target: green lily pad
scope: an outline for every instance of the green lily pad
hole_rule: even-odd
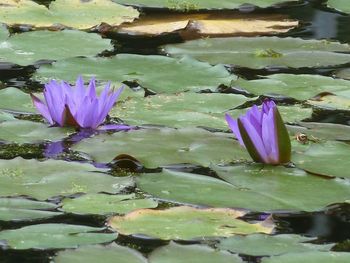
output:
[[[294,98],[298,100],[306,100],[324,92],[338,92],[350,90],[350,81],[332,78],[319,75],[311,75],[303,74],[299,75],[289,74],[273,74],[262,79],[250,80],[239,79],[231,84],[234,86],[239,87],[251,93],[258,95],[268,95],[272,96],[276,95]]]
[[[350,154],[350,145],[342,142],[326,141],[328,142],[310,144],[305,151],[297,152],[293,155],[292,161],[294,162],[296,166],[309,172],[322,175],[334,177],[341,177],[350,178],[350,172],[348,169],[348,162]]]
[[[4,112],[0,110],[0,122],[8,121],[12,121],[17,119],[11,114],[6,112]]]
[[[218,246],[219,249],[228,250],[234,253],[249,255],[254,256],[278,255],[288,253],[298,253],[312,251],[329,251],[335,244],[319,245],[309,243],[305,243],[315,240],[314,238],[310,238],[292,234],[285,234],[272,236],[261,234],[253,234],[246,236],[236,236],[228,238],[221,240]]]
[[[1,0],[0,4],[4,4],[0,10],[0,21],[9,25],[24,24],[28,24],[37,27],[50,27],[59,24],[69,27],[81,29],[88,29],[100,24],[103,22],[111,25],[116,26],[124,22],[132,22],[139,15],[138,11],[130,7],[126,7],[107,0],[93,0],[89,1],[71,0],[57,0],[52,2],[48,9],[43,5],[38,4],[33,1],[25,0],[18,1],[16,0]]]
[[[303,107],[299,105],[291,105],[289,106],[278,106],[278,109],[284,122],[287,123],[296,123],[303,120],[311,117],[313,112],[312,108],[309,108]],[[232,110],[228,112],[233,118],[237,118],[247,112],[247,109],[235,109],[237,110]]]
[[[325,95],[319,97],[319,98],[312,100],[308,100],[307,102],[312,105],[321,108],[325,109],[334,110],[350,111],[350,97],[336,96],[337,95],[327,94]]]
[[[68,162],[56,160],[49,160],[41,162],[36,160],[25,160],[21,158],[16,158],[11,160],[0,160],[0,196],[12,196],[27,195],[40,200],[44,200],[54,196],[65,196],[77,193],[96,193],[100,192],[117,193],[128,187],[133,186],[133,179],[130,177],[113,177],[103,173],[105,170],[96,168],[88,164]]]
[[[208,94],[188,93],[180,93],[175,95],[168,95],[162,94],[153,96],[149,96],[145,98],[128,98],[122,102],[122,105],[112,109],[110,115],[123,119],[126,123],[134,125],[142,125],[147,124],[162,125],[179,128],[192,126],[202,126],[220,129],[227,129],[227,124],[224,117],[225,111],[236,107],[250,100],[242,95],[212,93]]]
[[[226,262],[235,263],[243,263],[242,259],[237,255],[233,255],[224,251],[219,251],[203,245],[181,245],[170,241],[170,244],[159,248],[154,251],[149,255],[149,259],[150,263],[214,263],[228,263]]]
[[[199,62],[191,58],[176,59],[163,56],[151,55],[118,54],[117,56],[109,58],[74,58],[65,60],[61,60],[51,65],[42,65],[33,78],[45,82],[53,78],[71,81],[75,81],[77,75],[81,75],[84,77],[90,77],[95,76],[97,80],[122,82],[125,81],[132,81],[136,82],[143,87],[162,93],[175,93],[181,91],[191,90],[196,91],[204,89],[215,89],[221,84],[230,85],[231,81],[236,79],[236,76],[230,74],[223,65],[212,66],[207,63]]]
[[[49,31],[35,31],[12,35],[7,39],[0,42],[0,61],[10,62],[21,65],[28,65],[35,64],[36,61],[47,59],[48,60],[56,60],[79,56],[93,56],[105,50],[111,49],[113,48],[108,39],[102,39],[100,35],[92,33],[88,33],[80,31],[70,30],[57,31],[59,32]]]
[[[342,44],[338,42],[334,42],[322,40],[304,40],[300,38],[258,37],[233,37],[224,39],[220,38],[203,39],[191,41],[179,44],[169,44],[164,47],[165,52],[175,57],[186,55],[192,56],[196,59],[214,64],[228,64],[257,69],[269,67],[289,67],[293,68],[310,67],[323,67],[344,64],[350,62],[350,54],[335,53],[338,52],[350,52],[350,46],[347,44]]]
[[[79,225],[57,224],[38,224],[23,227],[19,229],[0,231],[0,240],[4,240],[10,248],[19,250],[28,249],[48,249],[71,248],[84,245],[103,243],[110,242],[117,238],[117,233],[100,233],[97,231],[103,231],[105,228],[99,228]]]
[[[350,80],[350,68],[344,68],[346,69],[342,69],[336,72],[336,76],[340,78]]]
[[[301,133],[307,135],[309,141],[317,141],[320,139],[333,140],[346,141],[350,141],[350,126],[330,123],[303,122],[300,122],[297,124],[301,126],[289,126],[287,127],[291,134],[296,135],[294,134]]]
[[[72,149],[78,151],[83,152],[91,156],[95,161],[104,163],[112,161],[117,156],[123,154],[127,154],[132,156],[138,160],[145,166],[149,168],[154,168],[167,165],[184,163],[188,163],[205,166],[209,166],[212,163],[218,163],[249,158],[244,148],[239,145],[237,141],[233,140],[232,134],[218,133],[212,133],[205,130],[195,128],[179,129],[180,130],[166,128],[162,129],[151,128],[153,129],[142,129],[130,132],[121,132],[110,135],[108,134],[102,134],[82,141],[73,146]]]
[[[6,40],[8,38],[9,34],[9,33],[5,25],[0,24],[0,40],[1,42]]]
[[[327,6],[331,8],[333,8],[344,13],[350,13],[350,9],[349,2],[346,0],[328,0],[327,2]]]
[[[20,144],[27,143],[31,143],[49,141],[53,141],[62,139],[73,133],[74,131],[73,129],[57,127],[49,127],[48,124],[38,123],[30,121],[20,120],[14,120],[12,121],[6,121],[0,123],[0,141],[8,143],[16,143]]]
[[[50,211],[54,209],[58,206],[51,203],[34,201],[21,198],[0,198],[0,221],[17,221],[28,220],[41,219],[53,217],[63,213]]]
[[[103,263],[145,263],[149,262],[140,253],[135,250],[117,245],[113,242],[111,245],[105,246],[97,245],[80,247],[74,250],[67,250],[58,252],[57,256],[54,257],[54,263],[75,263],[79,262],[90,263],[94,263],[99,262],[103,257]]]
[[[0,92],[0,96],[2,99],[0,102],[0,109],[4,110],[8,110],[23,113],[33,113],[37,112],[35,108],[29,95],[19,89],[12,87],[8,87],[10,88],[1,89]]]
[[[350,253],[334,252],[320,252],[314,251],[316,252],[296,253],[288,253],[280,256],[276,256],[268,258],[263,258],[261,262],[264,263],[301,263],[299,262],[308,263],[344,263],[349,262],[350,258]]]
[[[151,199],[136,199],[135,194],[125,195],[117,195],[95,194],[88,194],[77,198],[71,199],[65,198],[62,203],[63,204],[62,209],[63,211],[78,214],[117,214],[125,214],[140,208],[154,208],[158,206],[157,202]]]
[[[274,226],[264,226],[264,223],[259,223],[251,224],[236,218],[242,216],[243,212],[230,209],[222,209],[218,208],[206,209],[201,209],[183,206],[162,210],[158,210],[144,209],[135,211],[123,216],[116,216],[111,218],[108,225],[117,230],[119,234],[128,235],[142,235],[165,240],[183,240],[202,239],[208,237],[222,237],[231,236],[237,234],[266,233],[271,233]]]
[[[213,178],[196,174],[187,173],[165,170],[161,173],[144,174],[136,178],[137,186],[143,191],[161,199],[178,203],[182,203],[207,206],[237,208],[242,208],[257,211],[272,211],[277,210],[300,211],[312,211],[319,210],[330,204],[340,202],[347,200],[350,192],[350,188],[348,184],[342,180],[335,180],[309,175],[302,170],[290,168],[265,166],[261,165],[237,165],[229,167],[221,167],[213,166],[212,169],[226,182]],[[323,189],[322,193],[318,189]]]
[[[171,0],[167,1],[161,0],[112,0],[115,2],[122,4],[130,5],[139,7],[156,8],[163,8],[179,10],[198,10],[207,9],[211,10],[224,9],[237,9],[245,4],[249,4],[263,8],[269,7],[271,6],[288,2],[298,2],[295,0],[224,0],[220,1],[212,0]]]

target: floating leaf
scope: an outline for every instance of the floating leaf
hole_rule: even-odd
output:
[[[200,209],[183,206],[162,210],[158,210],[144,209],[135,211],[123,216],[116,216],[111,218],[108,224],[122,234],[127,235],[145,235],[150,237],[168,240],[172,239],[189,240],[208,237],[229,236],[237,234],[249,234],[258,232],[267,233],[272,233],[273,226],[266,226],[262,223],[251,224],[236,218],[245,214],[242,212],[230,209]]]
[[[199,62],[191,58],[176,59],[163,56],[151,55],[146,56],[130,54],[118,54],[117,56],[109,58],[75,58],[59,61],[51,65],[41,66],[34,78],[46,82],[53,78],[71,81],[75,81],[77,75],[81,75],[88,78],[94,76],[99,80],[120,82],[127,81],[135,82],[144,87],[158,92],[175,93],[180,91],[191,90],[197,91],[203,89],[212,89],[217,87],[221,84],[229,85],[236,77],[228,72],[223,65],[212,66],[207,63]]]
[[[50,211],[54,209],[58,206],[51,203],[34,201],[21,198],[0,198],[0,221],[18,221],[27,220],[42,219],[49,218],[55,216],[60,215],[63,213]]]
[[[173,164],[188,163],[205,166],[209,166],[212,163],[218,163],[232,160],[245,159],[249,158],[246,152],[234,139],[231,134],[219,133],[212,133],[205,130],[193,128],[181,129],[143,129],[125,133],[125,132],[116,133],[111,135],[107,134],[98,135],[80,142],[72,147],[74,150],[83,152],[89,155],[97,162],[110,162],[117,156],[121,154],[127,154],[132,156],[141,162],[145,167],[152,168]]]
[[[40,200],[44,200],[51,197],[61,195],[65,196],[77,193],[96,193],[100,192],[117,193],[128,187],[133,186],[133,179],[130,177],[113,177],[103,173],[105,170],[96,168],[88,164],[68,162],[56,160],[49,160],[41,162],[36,160],[25,160],[21,158],[17,158],[10,160],[0,160],[0,196],[12,196],[27,195]]]
[[[337,96],[332,94],[324,94],[314,99],[308,100],[308,103],[314,106],[315,106],[326,109],[335,110],[339,110],[350,111],[350,97]]]
[[[350,172],[347,167],[350,154],[350,147],[347,143],[329,141],[322,143],[315,143],[311,144],[307,147],[305,151],[300,152],[296,152],[293,156],[292,160],[296,165],[296,166],[306,170],[312,173],[328,176],[335,177],[341,177],[350,178]]]
[[[34,113],[37,111],[36,110],[29,95],[19,89],[12,87],[8,87],[10,88],[1,89],[0,92],[0,97],[2,98],[0,101],[0,109],[7,110],[24,113]]]
[[[203,37],[224,37],[231,36],[254,35],[267,35],[279,33],[284,33],[297,26],[298,26],[298,21],[286,19],[286,16],[276,15],[263,15],[247,14],[241,15],[236,13],[231,14],[216,12],[218,13],[175,13],[171,14],[167,13],[160,13],[149,15],[142,17],[138,20],[131,23],[121,25],[118,29],[118,33],[126,34],[130,35],[155,36],[172,33],[178,33],[184,39],[193,39]]]
[[[349,2],[346,0],[328,0],[327,2],[327,6],[331,8],[333,8],[344,13],[350,13],[350,9]]]
[[[336,75],[337,77],[345,79],[350,80],[350,68],[345,68],[343,69],[342,69],[337,72],[336,71]]]
[[[274,74],[264,77],[263,79],[249,80],[240,79],[231,84],[235,87],[238,87],[256,95],[282,96],[294,98],[300,100],[306,100],[316,96],[317,95],[324,92],[340,92],[350,90],[350,81],[336,79],[319,75],[314,75],[302,74],[298,75],[290,74]]]
[[[322,252],[314,251],[316,252],[294,253],[288,253],[280,256],[276,256],[268,258],[263,258],[261,262],[264,263],[298,263],[302,262],[313,263],[342,263],[349,262],[350,258],[350,253],[334,252]]]
[[[112,0],[115,2],[122,4],[131,5],[140,7],[155,8],[163,8],[179,10],[183,11],[209,9],[209,10],[234,9],[241,7],[245,4],[249,4],[260,7],[264,8],[283,3],[290,2],[296,2],[296,0],[223,0],[219,2],[215,0],[171,0],[167,1],[161,0]]]
[[[55,256],[54,261],[56,263],[75,263],[79,262],[90,263],[94,263],[99,262],[103,257],[103,263],[146,263],[148,262],[140,253],[135,250],[117,245],[113,242],[111,245],[105,246],[97,245],[80,247],[74,250],[67,250],[58,252],[57,256]]]
[[[217,263],[228,263],[226,262],[235,263],[243,263],[242,259],[237,255],[233,255],[229,253],[223,251],[219,251],[203,245],[181,245],[170,241],[170,244],[166,246],[161,247],[157,249],[150,254],[149,259],[150,263],[182,263],[186,262]]]
[[[331,180],[320,177],[309,175],[302,170],[290,168],[256,165],[238,165],[227,167],[212,167],[219,177],[223,178],[226,182],[213,178],[196,174],[187,173],[165,170],[161,173],[144,174],[136,178],[137,185],[141,190],[150,194],[155,197],[165,200],[180,203],[218,207],[241,208],[257,211],[288,210],[289,211],[313,211],[322,209],[325,206],[333,203],[342,202],[348,199],[350,188],[348,184],[342,180]],[[324,189],[320,193],[319,189]]]
[[[88,33],[80,31],[69,30],[57,31],[59,32],[47,31],[36,31],[17,34],[13,35],[7,39],[0,42],[0,61],[10,62],[21,65],[30,65],[40,60],[53,60],[62,59],[79,56],[92,56],[108,49],[112,49],[112,45],[110,44],[110,40],[101,38],[98,34]]]
[[[33,25],[35,27],[49,27],[59,24],[80,29],[88,29],[100,24],[103,22],[112,25],[118,25],[124,22],[130,22],[137,18],[139,14],[135,9],[117,4],[107,0],[92,0],[88,1],[72,0],[57,0],[52,2],[48,9],[43,5],[39,5],[33,1],[25,0],[1,0],[0,3],[1,7],[0,12],[0,21],[10,25],[23,24]]]
[[[97,233],[105,229],[103,228],[90,227],[79,225],[57,224],[39,224],[22,227],[18,229],[0,231],[0,240],[4,240],[10,248],[19,250],[28,249],[48,249],[71,248],[83,245],[103,243],[110,242],[117,238],[117,233]]]
[[[338,52],[350,52],[350,45],[344,44],[323,40],[304,40],[300,38],[293,38],[289,37],[285,38],[271,37],[234,37],[232,38],[218,38],[194,40],[179,44],[169,44],[164,47],[165,52],[175,57],[180,57],[184,55],[189,55],[196,59],[214,64],[230,64],[238,66],[259,69],[269,67],[289,67],[293,68],[308,67],[323,67],[344,64],[350,62],[350,54],[335,53]]]
[[[31,143],[49,141],[53,141],[57,140],[62,139],[73,133],[73,129],[54,127],[50,127],[46,124],[22,120],[14,120],[12,121],[7,121],[0,123],[0,141],[8,143],[16,143],[20,144],[27,143]]]
[[[305,243],[307,242],[314,241],[315,239],[292,234],[285,234],[272,236],[261,234],[253,234],[246,236],[236,236],[224,239],[220,241],[218,248],[225,250],[229,250],[230,252],[254,256],[278,255],[288,253],[298,253],[318,250],[321,251],[328,251],[332,248],[334,244],[320,245],[309,243]]]
[[[121,105],[118,104],[110,113],[110,115],[120,118],[127,123],[133,125],[142,125],[146,124],[163,125],[170,127],[189,127],[202,126],[220,129],[227,129],[227,124],[224,118],[224,113],[228,110],[236,107],[250,100],[244,96],[232,94],[202,93],[180,93],[175,95],[169,95],[163,94],[145,97],[138,97],[126,98]]]
[[[142,208],[153,208],[157,207],[158,203],[151,199],[136,199],[134,194],[126,195],[117,195],[95,194],[88,194],[77,198],[71,199],[67,198],[63,200],[63,204],[62,211],[78,214],[110,214],[114,213],[121,214],[125,214],[134,210]]]

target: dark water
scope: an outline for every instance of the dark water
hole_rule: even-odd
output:
[[[295,233],[318,238],[316,243],[339,243],[332,249],[339,251],[350,251],[350,204],[335,204],[323,212],[307,213],[294,213],[294,214],[279,212],[273,215],[277,228],[277,233]],[[301,37],[307,39],[331,39],[343,42],[350,42],[350,16],[338,13],[326,8],[324,1],[311,0],[306,3],[288,6],[284,8],[251,11],[257,13],[279,13],[285,14],[302,22],[302,26],[281,36]],[[0,145],[0,158],[9,159],[19,156],[26,158],[41,158],[45,157],[79,161],[85,160],[82,156],[69,150],[70,146],[79,140],[81,136],[89,136],[89,134],[77,134],[55,144],[47,145]],[[158,47],[166,43],[174,43],[182,41],[176,35],[167,37],[151,38],[135,38],[113,34],[107,34],[107,37],[115,40],[116,51],[100,56],[107,56],[119,53],[154,54],[159,54]],[[14,86],[26,90],[42,90],[42,85],[31,81],[30,77],[39,65],[24,67],[6,63],[0,63],[0,80],[7,86]],[[31,250],[21,251],[15,251],[3,249],[0,253],[0,263],[43,263],[50,262],[50,258],[55,254],[56,250],[42,251]],[[332,75],[337,68],[311,69],[300,69],[296,70],[284,69],[252,70],[241,68],[232,68],[234,73],[249,79],[255,78],[260,75],[283,72],[302,74],[308,73],[315,74]],[[160,240],[146,240],[134,237],[128,237],[120,235],[116,241],[119,244],[129,246],[146,254],[159,246],[168,243]],[[94,226],[103,226],[106,218],[98,216],[64,216],[36,222],[40,223],[61,223],[80,224]],[[131,160],[126,159],[110,164],[112,174],[119,168],[127,168],[135,172],[150,172]],[[194,172],[210,176],[216,176],[208,168],[176,166],[170,168],[185,171]],[[349,122],[349,116],[338,116],[319,116],[317,121],[327,120],[328,122],[345,123]],[[29,224],[27,223],[0,222],[0,230],[17,228]],[[243,218],[249,221],[256,220],[266,215],[262,214],[250,213]],[[259,262],[259,258],[251,257],[243,257],[248,262]],[[155,10],[143,10],[145,16]],[[26,30],[26,28],[18,28],[14,31]],[[47,4],[51,1],[36,1]],[[18,116],[18,118],[28,118],[28,116]],[[107,164],[94,164],[101,167]],[[165,202],[162,206],[169,206]],[[51,200],[55,202],[60,200]]]

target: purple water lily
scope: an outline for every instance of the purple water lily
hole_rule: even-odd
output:
[[[246,148],[252,159],[256,162],[271,164],[281,164],[290,162],[291,154],[291,144],[288,132],[284,124],[276,105],[273,101],[268,100],[265,101],[260,110],[255,104],[251,109],[247,111],[246,115],[240,117],[236,120],[232,118],[229,114],[226,114],[226,120],[230,128],[237,138],[240,144]]]
[[[52,79],[49,83],[45,84],[44,95],[45,102],[41,101],[38,97],[31,95],[34,105],[44,118],[52,125],[61,126],[72,126],[77,128],[98,129],[106,130],[110,129],[121,130],[127,130],[132,128],[126,125],[110,125],[100,126],[104,121],[109,112],[116,102],[124,87],[119,88],[115,93],[108,82],[98,98],[94,78],[91,79],[87,88],[84,85],[83,78],[79,76],[74,87],[63,81],[60,83]]]

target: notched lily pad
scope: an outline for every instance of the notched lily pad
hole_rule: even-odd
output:
[[[330,93],[326,93],[326,94],[319,95],[317,98],[311,99],[307,101],[308,103],[312,105],[320,108],[333,110],[350,111],[350,97],[338,96]]]
[[[72,149],[78,151],[83,152],[91,156],[95,161],[107,163],[111,161],[117,156],[121,154],[127,154],[137,159],[147,168],[154,168],[167,165],[187,163],[197,165],[208,166],[212,163],[217,163],[228,162],[234,160],[248,159],[246,151],[233,139],[233,135],[229,133],[212,133],[205,130],[196,128],[178,129],[162,128],[164,129],[149,128],[137,130],[130,132],[122,132],[111,134],[102,134],[82,141],[73,146]]]
[[[207,89],[215,89],[221,84],[230,85],[231,81],[235,80],[236,76],[229,73],[223,65],[212,66],[207,63],[199,62],[191,58],[176,59],[163,56],[151,55],[118,54],[117,56],[108,58],[74,58],[65,60],[61,60],[51,65],[41,66],[33,78],[45,82],[53,78],[74,82],[78,74],[88,78],[95,76],[97,80],[121,82],[125,81],[134,82],[145,88],[161,93],[174,93],[187,90],[196,91]]]
[[[72,0],[60,0],[52,1],[48,8],[33,1],[27,0],[1,0],[0,3],[1,7],[0,12],[0,21],[7,24],[12,25],[22,24],[31,25],[35,27],[50,27],[59,24],[69,27],[81,29],[88,29],[100,24],[103,22],[112,25],[118,25],[124,22],[130,22],[137,18],[139,14],[138,11],[130,7],[126,7],[107,0],[92,0],[88,1]]]
[[[224,113],[228,110],[234,108],[243,104],[250,99],[242,95],[209,93],[191,93],[181,93],[174,95],[161,94],[147,97],[135,97],[127,98],[110,111],[111,116],[120,118],[127,123],[134,125],[144,125],[146,124],[161,125],[178,128],[199,126],[227,130],[227,124],[224,118]]]
[[[196,59],[214,64],[228,64],[243,67],[258,69],[269,67],[288,67],[292,68],[311,67],[324,67],[345,64],[350,62],[350,54],[338,53],[339,52],[350,52],[350,45],[323,40],[305,40],[300,38],[258,37],[234,37],[224,39],[220,38],[204,39],[190,41],[178,44],[171,44],[164,46],[164,51],[174,57],[180,57],[186,55],[192,56]]]
[[[56,196],[68,196],[77,193],[96,193],[100,192],[117,193],[126,188],[134,185],[132,177],[113,177],[103,173],[106,169],[98,169],[89,164],[68,162],[57,160],[49,160],[41,162],[36,160],[25,160],[21,158],[16,158],[11,160],[0,160],[0,196],[14,196],[27,195],[40,200],[44,200]]]
[[[333,177],[339,177],[350,178],[350,172],[348,168],[348,161],[350,158],[350,145],[342,142],[326,141],[328,142],[313,143],[308,146],[304,151],[297,152],[293,155],[292,160],[296,166],[309,172],[321,175]]]
[[[326,252],[314,251],[316,252],[294,253],[289,253],[279,256],[275,256],[268,258],[263,258],[261,262],[264,263],[298,263],[302,262],[313,263],[344,263],[349,261],[350,259],[350,253],[340,252]]]
[[[208,237],[231,236],[237,234],[245,235],[258,232],[269,233],[273,232],[273,225],[266,226],[262,223],[251,224],[236,218],[245,214],[236,210],[219,208],[205,209],[199,209],[185,206],[181,206],[162,210],[158,210],[144,209],[135,211],[123,216],[116,216],[110,219],[108,225],[115,229],[120,233],[126,235],[142,235],[165,240],[185,240],[200,239]]]
[[[103,263],[148,263],[147,259],[142,256],[142,254],[135,250],[131,249],[127,247],[123,247],[113,243],[107,246],[96,245],[92,245],[80,247],[74,250],[67,250],[58,252],[54,259],[54,263],[75,263],[79,262],[90,263],[94,263],[99,262],[103,257]]]
[[[349,2],[346,0],[328,0],[327,2],[327,6],[331,8],[333,8],[341,12],[350,14],[350,9]]]
[[[59,212],[49,211],[56,209],[57,205],[51,203],[45,202],[40,202],[26,199],[22,198],[0,198],[0,221],[23,221],[28,220],[43,219],[52,217],[63,214]]]
[[[117,233],[103,233],[104,228],[99,228],[79,225],[59,224],[39,224],[22,227],[18,229],[0,231],[0,240],[4,240],[9,248],[18,250],[29,249],[50,249],[73,248],[84,245],[103,243],[110,242],[117,238]]]
[[[236,9],[241,7],[246,4],[248,4],[259,7],[264,8],[289,2],[298,2],[298,0],[223,0],[219,2],[215,0],[171,0],[167,1],[161,0],[112,0],[115,2],[122,4],[130,5],[139,7],[148,8],[160,8],[173,9],[181,11],[200,10],[213,10],[232,9]]]
[[[174,242],[170,242],[170,244],[159,248],[154,251],[149,255],[149,259],[150,263],[162,263],[166,262],[177,263],[191,262],[212,263],[228,263],[226,262],[235,263],[243,263],[242,259],[237,255],[233,255],[227,252],[223,251],[219,251],[203,245],[181,245]]]
[[[298,21],[292,20],[288,20],[286,16],[278,15],[264,15],[228,13],[223,14],[218,12],[216,13],[204,13],[194,14],[189,13],[157,14],[147,15],[134,22],[121,25],[118,29],[118,33],[136,36],[146,36],[153,37],[173,33],[177,33],[184,39],[195,39],[203,37],[215,37],[244,36],[269,35],[287,32],[298,25]]]
[[[33,64],[40,60],[54,60],[63,59],[71,57],[84,56],[93,56],[105,50],[109,50],[113,48],[108,39],[102,39],[100,35],[92,33],[88,33],[80,31],[70,30],[57,31],[59,32],[49,31],[37,31],[27,32],[19,34],[15,34],[6,39],[0,40],[0,61],[5,62],[9,62],[25,66]]]
[[[158,206],[157,202],[151,199],[139,199],[135,198],[135,194],[125,195],[118,195],[96,194],[88,194],[72,199],[65,198],[62,203],[62,210],[66,212],[77,214],[99,214],[103,215],[114,214],[125,214],[140,208],[154,208]]]
[[[249,255],[254,256],[266,256],[279,255],[289,253],[299,253],[311,251],[328,251],[332,248],[334,244],[330,244],[320,245],[309,243],[315,240],[315,238],[310,238],[292,234],[285,234],[272,236],[268,235],[260,234],[253,234],[246,236],[236,236],[228,238],[221,240],[218,246],[219,249],[228,250],[234,253]]]

